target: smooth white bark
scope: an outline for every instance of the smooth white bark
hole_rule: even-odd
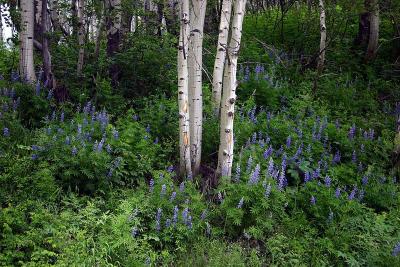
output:
[[[2,23],[3,25],[2,20],[2,7],[0,4],[0,44],[2,44],[4,40],[3,37],[3,27]]]
[[[220,110],[221,100],[221,96],[223,77],[224,65],[226,56],[226,52],[229,33],[229,29],[231,17],[232,4],[232,0],[223,0],[221,12],[217,50],[214,66],[212,86],[213,86],[212,93],[212,97],[214,112],[216,116],[219,116]]]
[[[190,36],[188,52],[188,70],[189,84],[188,99],[189,97],[190,129],[191,152],[192,170],[193,174],[197,175],[199,171],[201,160],[202,132],[202,119],[203,115],[202,110],[203,110],[202,99],[202,59],[203,37],[204,20],[206,11],[206,0],[192,0],[190,7]]]
[[[218,159],[217,175],[231,177],[233,159],[234,141],[233,128],[236,98],[237,78],[236,79],[238,55],[240,48],[242,33],[242,28],[244,16],[245,14],[246,0],[235,0],[232,22],[231,35],[227,52],[227,56],[225,64],[223,86],[223,91],[221,105],[220,139],[220,143]]]
[[[179,117],[179,135],[180,157],[180,171],[181,175],[192,176],[191,164],[190,141],[189,109],[188,94],[188,43],[190,34],[189,5],[189,0],[180,0],[179,7],[180,5],[180,32],[178,48],[178,95]]]
[[[35,82],[36,78],[34,67],[33,48],[34,26],[34,2],[31,0],[21,0],[20,4],[21,10],[21,21],[20,44],[20,70],[21,78],[29,82]]]
[[[318,61],[317,68],[318,72],[321,72],[323,69],[325,60],[326,44],[326,19],[324,2],[323,0],[319,0],[320,21],[320,45]]]

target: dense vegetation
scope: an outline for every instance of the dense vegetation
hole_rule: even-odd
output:
[[[120,50],[111,59],[107,52],[107,40],[102,40],[97,57],[94,42],[85,42],[86,55],[81,76],[76,76],[77,40],[73,35],[51,45],[53,73],[61,87],[52,89],[40,79],[34,84],[28,83],[18,73],[18,42],[0,45],[0,266],[169,266],[400,266],[400,204],[399,155],[395,153],[396,120],[400,113],[399,69],[400,41],[393,38],[400,8],[396,1],[381,1],[379,50],[373,60],[365,62],[365,47],[355,45],[362,3],[351,4],[346,1],[326,1],[328,41],[324,71],[318,73],[315,68],[320,34],[318,8],[284,1],[284,7],[274,4],[263,10],[254,3],[248,3],[239,58],[237,99],[234,132],[235,139],[233,173],[231,178],[216,176],[219,135],[218,118],[213,114],[210,75],[214,62],[218,23],[209,19],[206,23],[203,55],[204,72],[203,95],[204,100],[202,165],[199,176],[187,177],[179,173],[179,148],[177,86],[177,26],[162,35],[154,34],[158,26],[152,25],[127,33]],[[119,66],[118,82],[113,81],[108,68],[111,64]],[[60,88],[67,92],[60,98]],[[36,50],[37,63],[42,60]],[[60,38],[55,31],[51,38]]]

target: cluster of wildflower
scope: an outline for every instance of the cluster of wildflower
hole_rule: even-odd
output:
[[[16,97],[16,93],[15,89],[2,88],[1,90],[0,88],[0,120],[2,120],[7,121],[7,117],[6,114],[10,114],[13,116],[17,111],[20,104],[20,97]],[[7,137],[11,136],[10,135],[10,130],[7,126],[3,126],[2,130],[3,132],[2,136]]]

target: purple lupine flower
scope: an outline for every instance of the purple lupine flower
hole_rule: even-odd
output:
[[[156,137],[153,143],[156,144],[158,144],[159,143],[159,139],[160,138]]]
[[[310,181],[311,180],[311,176],[309,171],[306,171],[304,175],[304,183],[306,183]]]
[[[392,256],[396,257],[397,256],[400,254],[400,242],[398,242],[394,247],[392,252]]]
[[[171,224],[171,219],[167,219],[165,225],[166,228],[169,228]]]
[[[268,168],[268,175],[271,176],[272,176],[274,169],[274,162],[272,156],[269,161]]]
[[[132,119],[135,121],[138,121],[139,117],[137,114],[133,114],[135,115],[132,115]]]
[[[115,129],[113,129],[113,136],[115,140],[118,140],[119,136],[119,134],[117,130]]]
[[[251,143],[251,144],[255,144],[257,141],[257,134],[255,131],[252,136]]]
[[[338,198],[339,198],[341,194],[341,190],[338,186],[335,192],[335,197]]]
[[[241,169],[239,164],[236,164],[236,170],[234,178],[234,182],[239,182],[240,180],[241,173]]]
[[[147,133],[151,133],[150,132],[151,129],[149,124],[147,124],[147,128],[146,126],[145,130]]]
[[[281,168],[282,170],[286,170],[287,164],[287,156],[285,152],[282,157]]]
[[[149,189],[151,193],[153,192],[154,188],[154,179],[151,179],[149,182]]]
[[[5,127],[3,129],[3,136],[5,137],[9,137],[10,135],[10,133],[9,128]]]
[[[369,137],[372,141],[374,138],[374,133],[375,135],[374,129],[370,129],[369,132]]]
[[[62,112],[60,116],[60,122],[64,122],[64,118],[65,118],[64,112]]]
[[[71,143],[71,141],[69,136],[66,136],[65,143],[66,145],[70,145]]]
[[[256,110],[256,107],[252,108],[249,112],[249,117],[251,121],[255,124],[257,123],[257,118],[255,114]]]
[[[159,173],[159,181],[161,182],[164,178],[164,174],[163,173]]]
[[[175,226],[178,221],[178,215],[179,211],[178,206],[175,206],[174,208],[172,222],[174,226]]]
[[[302,142],[298,147],[295,154],[294,153],[293,160],[294,160],[298,159],[301,155],[303,152],[303,146],[304,146]]]
[[[246,66],[245,70],[244,81],[248,81],[249,79],[250,74],[250,70],[248,66]]]
[[[101,152],[103,148],[105,141],[104,137],[103,137],[98,144],[97,148],[97,152]]]
[[[249,181],[249,184],[253,185],[258,183],[259,179],[260,171],[260,166],[258,163],[255,168],[251,174]]]
[[[352,162],[355,163],[357,162],[357,157],[356,152],[357,151],[353,150],[352,157]]]
[[[78,152],[76,147],[74,145],[72,149],[72,154],[73,156],[77,155]]]
[[[352,191],[351,192],[348,197],[349,200],[353,200],[355,197],[357,191],[357,187],[355,186],[354,186]]]
[[[171,165],[167,168],[167,172],[171,173],[175,170],[174,169],[173,165]]]
[[[250,171],[252,167],[253,159],[251,155],[250,155],[249,159],[248,159],[246,172],[250,172]]]
[[[185,183],[183,182],[182,181],[179,188],[180,192],[184,192],[185,188]]]
[[[363,144],[362,143],[360,147],[361,153],[364,153],[365,151],[365,145]]]
[[[111,148],[110,144],[107,144],[106,149],[107,153],[111,154],[110,153],[112,152],[112,148]]]
[[[263,153],[264,159],[266,159],[270,156],[272,155],[273,151],[273,149],[271,145],[270,145],[266,151],[265,149],[264,155]]]
[[[265,198],[269,198],[271,191],[271,185],[269,182],[268,184],[265,188],[264,196]]]
[[[36,160],[40,157],[36,154],[32,154],[31,157],[32,160]]]
[[[281,192],[284,188],[286,183],[285,171],[286,170],[282,169],[279,176],[278,187],[278,188]]]
[[[333,158],[332,163],[334,164],[339,163],[341,158],[340,152],[339,150],[337,151],[336,152]]]
[[[162,209],[160,208],[158,208],[156,216],[156,230],[159,231],[161,230],[161,223]]]
[[[364,186],[368,184],[368,176],[366,175],[364,175],[362,179],[362,185]]]
[[[330,187],[331,185],[331,178],[328,176],[326,176],[324,181],[325,183],[325,185],[326,187]]]
[[[320,162],[319,162],[317,167],[313,173],[312,176],[313,179],[319,178],[320,176]]]
[[[189,214],[189,210],[187,206],[182,212],[182,215],[183,223],[186,224],[188,219]]]
[[[187,224],[188,229],[192,229],[193,225],[192,224],[192,217],[190,214],[187,219],[186,226]]]
[[[36,84],[35,91],[35,95],[38,96],[40,95],[41,88],[39,79]]]
[[[310,203],[313,205],[317,204],[316,203],[316,198],[313,196],[311,196]]]
[[[363,199],[365,195],[365,191],[362,189],[360,190],[359,191],[358,198],[360,201],[363,200]]]
[[[353,124],[350,129],[348,135],[349,139],[353,139],[355,135],[356,129],[355,124]]]
[[[242,197],[239,202],[237,206],[238,209],[241,209],[243,205],[244,201],[244,198]]]
[[[170,198],[170,202],[173,202],[175,199],[177,194],[174,190],[174,193],[173,191]]]
[[[286,140],[286,147],[289,148],[290,148],[292,141],[291,136],[289,135]]]

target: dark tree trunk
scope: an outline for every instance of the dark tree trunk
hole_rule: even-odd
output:
[[[157,33],[160,37],[162,35],[163,31],[167,30],[162,28],[164,28],[163,22],[164,12],[164,4],[163,0],[160,0],[157,4],[157,12],[158,28]]]
[[[77,0],[72,0],[71,3],[71,9],[72,19],[71,23],[72,27],[72,36],[76,37],[77,35],[78,37],[78,27],[79,29],[78,22],[78,15],[77,4]]]
[[[369,12],[365,12],[360,14],[359,26],[358,31],[357,37],[355,38],[354,43],[357,46],[366,46],[368,42],[370,29]]]
[[[121,5],[116,1],[110,1],[106,0],[106,4],[107,14],[106,18],[107,38],[107,56],[112,60],[114,59],[116,54],[119,50],[121,39],[121,9],[120,11]],[[109,73],[111,80],[112,86],[116,86],[118,83],[120,71],[119,65],[112,62],[109,67]]]
[[[174,1],[169,1],[170,4],[168,5],[169,9],[169,11],[165,16],[166,23],[169,34],[170,33],[176,36],[178,35],[178,22],[177,17],[178,19],[178,13],[177,13],[179,8],[178,3],[176,0],[172,0]]]
[[[42,21],[41,25],[42,45],[43,68],[43,80],[49,89],[51,89],[55,87],[55,80],[52,71],[51,57],[49,47],[49,18],[47,10],[47,0],[42,0]]]

